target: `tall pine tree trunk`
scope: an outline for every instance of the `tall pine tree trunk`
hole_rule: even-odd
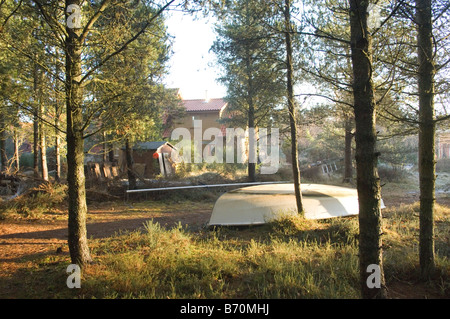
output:
[[[19,172],[20,168],[20,135],[19,133],[21,124],[20,123],[20,119],[19,108],[17,108],[16,117],[14,128],[14,161],[15,173]]]
[[[41,177],[43,180],[48,181],[48,168],[47,164],[46,143],[46,137],[44,131],[44,124],[43,120],[44,114],[43,91],[44,80],[44,76],[43,72],[38,73],[38,82],[37,80],[38,85],[36,89],[37,97],[37,101],[38,115],[37,119],[38,123],[38,140],[40,153],[39,154],[40,157]]]
[[[60,152],[61,146],[61,142],[58,129],[55,128],[55,181],[60,183],[61,179],[61,150]],[[58,113],[55,119],[55,127],[59,127],[60,123],[59,116]]]
[[[352,119],[348,118],[346,118],[344,123],[345,137],[344,164],[344,173],[343,182],[347,183],[351,183],[353,181],[352,158],[352,142],[353,138],[352,127],[352,122],[351,124]]]
[[[135,189],[137,184],[136,177],[133,170],[133,162],[132,153],[129,142],[129,140],[127,137],[126,142],[125,149],[127,172],[128,179],[129,185],[129,189]],[[159,155],[162,156],[162,154]]]
[[[103,162],[107,162],[108,160],[108,145],[106,136],[106,132],[103,132],[102,136],[103,138],[103,146],[102,144],[103,150],[103,155],[102,153]]]
[[[39,119],[39,139],[40,159],[41,169],[42,179],[46,181],[48,181],[48,167],[47,163],[46,144],[46,139],[43,127],[45,126],[42,120],[43,119]],[[42,118],[43,117],[44,109],[42,101],[42,94],[40,95],[39,104],[39,112],[40,118]]]
[[[65,27],[68,33],[65,43],[66,65],[66,104],[67,126],[67,174],[69,205],[68,229],[69,233],[68,243],[72,263],[82,265],[90,262],[91,258],[88,246],[86,224],[87,210],[85,186],[84,159],[83,118],[82,105],[83,101],[81,81],[81,65],[82,44],[80,40],[81,29]],[[66,0],[65,11],[67,20],[67,6],[74,4],[80,6],[80,0]]]
[[[33,165],[34,177],[37,178],[39,177],[39,110],[38,106],[39,94],[38,92],[39,88],[39,72],[38,68],[37,63],[34,63],[33,78],[33,97],[34,101],[33,110]],[[37,55],[35,55],[35,59],[37,59]]]
[[[256,129],[254,125],[254,109],[253,100],[249,105],[248,118],[249,134],[253,135],[251,138],[252,141],[249,146],[249,151],[248,174],[248,178],[250,182],[255,182],[256,180],[256,162],[257,152],[256,148],[257,144],[257,138],[256,133],[257,135]]]
[[[43,180],[48,181],[48,167],[47,163],[46,144],[46,138],[43,132],[43,130],[41,130],[40,139],[40,162],[41,166],[42,178]],[[42,128],[42,123],[40,124],[41,128]]]
[[[55,80],[55,88],[54,86],[55,94],[55,118],[54,122],[55,128],[54,134],[55,132],[55,181],[60,183],[61,179],[61,142],[59,130],[60,124],[60,117],[62,112],[60,94],[60,84],[56,78]],[[56,55],[55,59],[56,63],[55,70],[56,75],[59,76],[61,71],[59,65],[59,54],[57,49],[56,51]]]
[[[250,57],[250,53],[247,49],[246,69],[248,80],[247,105],[248,103],[248,122],[249,134],[254,135],[249,137],[249,149],[248,172],[248,178],[250,182],[256,182],[256,137],[255,118],[254,99],[253,94],[254,90],[253,85],[253,79],[252,62]]]
[[[300,182],[300,174],[298,156],[298,149],[297,130],[295,106],[293,88],[293,78],[294,74],[293,65],[293,59],[291,35],[291,23],[290,18],[291,14],[290,3],[291,0],[285,0],[285,10],[284,12],[286,32],[285,30],[286,55],[287,77],[287,91],[288,107],[290,124],[291,142],[292,164],[294,183],[295,194],[298,214],[304,215]]]
[[[428,279],[432,274],[434,267],[434,217],[435,195],[435,132],[434,109],[434,80],[435,68],[433,62],[433,44],[431,0],[416,0],[416,20],[418,27],[418,37],[417,41],[418,47],[419,70],[418,75],[419,103],[419,170],[420,192],[420,225],[419,248],[421,275],[423,279]]]
[[[2,172],[6,172],[8,165],[8,160],[6,150],[6,131],[4,114],[0,111],[0,152],[1,166],[1,170]]]
[[[19,135],[17,131],[17,128],[15,128],[14,131],[14,162],[15,172],[17,173],[20,169],[20,160],[19,147],[20,149],[19,140]]]
[[[386,291],[382,261],[382,243],[381,239],[382,227],[381,207],[380,203],[381,195],[380,182],[377,169],[378,154],[376,150],[377,135],[376,130],[376,106],[374,96],[374,88],[372,78],[372,39],[367,24],[367,13],[368,1],[362,0],[349,0],[350,6],[351,48],[353,75],[354,108],[356,129],[355,134],[356,148],[357,188],[359,203],[359,259],[361,292],[363,298],[386,298]],[[373,286],[368,284],[371,274],[368,270],[369,264],[378,267],[379,272],[375,273],[376,278],[375,283],[379,281],[380,285]]]

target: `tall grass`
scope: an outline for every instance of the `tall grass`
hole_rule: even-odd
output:
[[[420,207],[418,202],[414,204],[404,205],[388,210],[385,216],[387,220],[385,223],[383,240],[384,244],[384,256],[387,275],[391,277],[403,280],[410,280],[413,278],[419,278],[420,269],[418,256],[419,254],[419,219]],[[435,256],[436,270],[435,279],[443,282],[444,291],[449,295],[450,291],[450,207],[440,205],[436,204],[434,213],[435,217]]]
[[[319,221],[305,220],[290,216],[262,226],[241,229],[231,228],[220,228],[210,231],[206,230],[196,233],[190,233],[180,226],[167,230],[152,221],[145,224],[145,231],[124,233],[97,243],[93,253],[101,260],[100,265],[89,266],[84,275],[83,295],[87,297],[106,298],[359,298],[358,247],[358,218],[344,218]],[[387,212],[384,221],[384,256],[387,281],[411,279],[418,270],[417,243],[417,205],[405,205]],[[449,248],[442,245],[448,238],[450,208],[437,206],[436,219],[437,225],[436,236],[438,279],[442,295],[449,294],[450,264],[448,260]]]
[[[93,253],[101,260],[101,266],[94,265],[87,268],[84,275],[83,295],[100,298],[350,298],[359,298],[357,286],[357,257],[355,244],[332,239],[338,227],[334,225],[327,234],[320,223],[316,223],[320,236],[302,241],[302,223],[292,218],[290,222],[285,220],[252,230],[254,237],[260,239],[240,240],[235,235],[241,230],[228,230],[205,231],[200,234],[189,233],[180,226],[166,230],[156,223],[148,222],[145,226],[145,231],[124,233],[98,243]],[[286,232],[297,234],[293,236],[282,235]],[[344,225],[342,232],[347,231]]]
[[[152,220],[146,223],[143,231],[121,232],[112,237],[90,240],[91,253],[96,263],[84,267],[81,289],[71,290],[64,286],[64,279],[55,287],[54,272],[65,274],[61,270],[67,262],[67,257],[62,256],[36,261],[36,268],[29,277],[25,276],[19,280],[30,280],[23,297],[34,296],[37,289],[33,283],[34,278],[39,278],[39,291],[43,292],[42,282],[48,282],[48,296],[40,294],[40,298],[68,297],[83,298],[151,298],[156,299],[181,298],[359,298],[358,233],[358,217],[353,217],[316,221],[290,216],[258,227],[204,229],[193,231],[179,225],[168,230]],[[398,281],[410,283],[413,288],[419,277],[418,252],[418,204],[413,204],[385,210],[383,214],[383,249],[385,276],[388,287]],[[437,205],[435,214],[436,224],[435,240],[436,244],[436,275],[431,285],[435,296],[450,297],[450,249],[449,244],[450,208]]]

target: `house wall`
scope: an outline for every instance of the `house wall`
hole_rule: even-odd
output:
[[[444,131],[446,132],[441,132],[437,134],[437,140],[436,138],[437,144],[437,159],[448,158],[450,158],[450,131]]]
[[[213,141],[215,137],[209,138],[204,138],[204,132],[209,128],[216,128],[220,129],[222,125],[218,121],[220,118],[220,111],[206,111],[196,112],[190,111],[192,112],[186,112],[186,115],[181,119],[175,123],[174,128],[186,128],[190,131],[191,141],[194,141],[194,120],[201,120],[202,136],[201,135],[202,143],[202,154],[212,155],[213,148],[208,144]],[[224,145],[226,140],[223,140]]]
[[[205,130],[212,127],[221,129],[221,124],[217,121],[221,118],[218,111],[212,111],[210,112],[186,112],[186,115],[181,119],[175,122],[174,128],[187,128],[190,132],[192,140],[194,137],[194,120],[202,120],[202,140],[203,136]]]

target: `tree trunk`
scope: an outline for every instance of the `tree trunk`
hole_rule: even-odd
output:
[[[292,167],[293,171],[294,185],[297,208],[298,214],[304,215],[300,182],[300,174],[298,156],[298,152],[297,129],[294,98],[293,87],[293,76],[294,72],[293,68],[292,45],[291,39],[290,4],[290,0],[285,0],[285,13],[284,11],[286,33],[285,31],[286,53],[287,79],[287,95],[291,137]]]
[[[73,264],[77,264],[81,266],[91,262],[91,258],[87,242],[87,235],[86,224],[87,210],[85,186],[84,157],[83,121],[82,104],[81,67],[81,62],[82,44],[80,40],[81,29],[72,29],[66,26],[67,35],[65,43],[66,65],[66,103],[67,125],[67,172],[69,207],[69,216],[68,220],[69,236],[68,241],[71,260]],[[65,12],[67,12],[67,6],[71,4],[80,5],[80,0],[66,0]]]
[[[39,141],[41,176],[43,180],[48,181],[48,167],[47,163],[46,144],[46,139],[44,131],[44,123],[42,119],[44,115],[43,92],[44,75],[42,71],[38,75],[37,99],[38,106],[38,123]]]
[[[58,129],[60,125],[60,118],[62,110],[60,103],[61,103],[60,94],[60,84],[56,78],[55,80],[55,118],[54,122],[55,128],[54,134],[55,132],[55,181],[60,183],[61,179],[61,155],[60,157],[61,142],[59,133]],[[56,63],[55,70],[56,75],[60,76],[59,57],[58,50],[56,50],[56,57],[55,59]]]
[[[435,194],[435,132],[434,109],[434,80],[435,68],[433,62],[433,44],[431,0],[416,0],[416,21],[418,25],[418,39],[417,37],[419,66],[418,78],[419,100],[419,171],[420,193],[420,225],[419,248],[421,275],[423,279],[429,279],[433,272],[435,266],[434,245],[434,216]]]
[[[109,149],[110,149],[108,153],[108,157],[110,163],[111,161],[111,163],[115,161],[114,154],[113,144],[109,144]]]
[[[39,177],[39,122],[38,111],[39,113],[38,104],[39,95],[38,93],[39,81],[38,74],[39,72],[37,64],[35,62],[33,73],[33,91],[34,95],[33,96],[34,100],[33,119],[33,165],[34,177],[37,178]],[[34,56],[37,58],[37,55]]]
[[[136,177],[133,171],[133,160],[130,147],[128,138],[127,137],[125,146],[126,158],[127,170],[129,185],[129,189],[135,189],[136,187]]]
[[[6,172],[8,164],[8,160],[6,150],[6,130],[5,123],[4,114],[0,113],[0,152],[1,166],[1,170],[2,172]]]
[[[103,162],[107,162],[108,160],[108,149],[107,151],[108,146],[107,141],[106,134],[107,133],[103,132],[103,155],[102,153]]]
[[[16,128],[14,131],[14,165],[16,174],[20,169],[20,161],[19,146],[20,148],[19,142],[19,138],[18,133]]]
[[[46,139],[43,128],[44,124],[42,120],[40,118],[39,123],[39,133],[40,131],[39,138],[40,160],[42,179],[46,181],[48,181],[48,167],[47,163],[46,144]],[[40,105],[39,104],[40,111],[39,109],[40,117],[44,116],[43,115],[43,108],[42,101],[39,101]]]
[[[248,94],[247,98],[248,110],[248,122],[249,134],[252,134],[254,136],[249,136],[249,149],[248,172],[248,178],[250,182],[256,182],[256,149],[257,141],[256,137],[255,118],[254,104],[253,93],[253,86],[251,65],[250,56],[249,58],[250,53],[247,53],[247,58],[246,62],[248,81]]]
[[[55,181],[60,183],[61,179],[61,157],[60,153],[61,145],[58,128],[57,130],[55,127]],[[55,126],[59,128],[60,123],[59,121],[59,117],[58,114],[55,120]]]
[[[253,67],[252,54],[248,45],[245,48],[245,63],[247,79],[247,92],[246,100],[248,107],[247,115],[248,119],[249,144],[248,165],[248,179],[251,183],[256,181],[256,162],[257,148],[256,150],[257,141],[256,137],[254,100]]]
[[[16,118],[13,131],[14,131],[14,161],[15,173],[19,172],[20,168],[20,133],[19,135],[20,129],[20,119],[19,108],[17,108],[16,117],[15,115]]]
[[[38,178],[39,176],[39,127],[38,123],[37,112],[33,112],[35,113],[33,121],[33,165],[34,177]]]
[[[346,183],[351,183],[353,180],[352,159],[352,143],[353,137],[351,121],[350,119],[346,118],[345,121],[345,140],[344,161],[344,173],[343,182]]]
[[[40,135],[40,161],[41,166],[42,178],[43,180],[48,181],[48,167],[47,163],[46,146],[46,139],[44,134],[42,132]],[[42,125],[41,123],[41,127],[42,129]]]
[[[252,104],[249,108],[248,116],[249,134],[253,134],[253,137],[251,137],[253,142],[249,144],[249,151],[248,174],[248,179],[251,183],[256,181],[256,158],[257,156],[256,151],[257,140],[256,136],[257,132],[255,127],[254,126],[254,108]]]
[[[386,298],[386,291],[382,261],[382,255],[381,226],[382,220],[380,204],[381,195],[380,184],[377,168],[378,153],[376,151],[376,108],[374,96],[374,88],[372,78],[372,39],[367,24],[367,10],[368,2],[363,0],[350,0],[351,49],[353,72],[353,80],[354,108],[356,128],[355,134],[356,148],[357,188],[359,203],[359,258],[361,291],[363,298]],[[376,265],[379,269],[377,281],[380,285],[373,286],[368,284],[371,274],[368,270],[368,265]]]

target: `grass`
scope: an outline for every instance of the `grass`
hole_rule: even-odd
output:
[[[89,244],[95,262],[85,267],[82,274],[81,289],[68,289],[66,285],[66,267],[71,263],[67,254],[40,254],[21,261],[26,265],[12,277],[0,282],[17,288],[12,298],[150,298],[154,299],[267,298],[347,298],[351,299],[360,298],[358,256],[358,218],[354,217],[323,220],[305,220],[291,216],[260,226],[239,228],[221,227],[210,229],[190,229],[181,225],[167,229],[152,220],[145,223],[143,230],[120,232],[110,237],[99,239],[90,239]],[[388,208],[383,211],[383,250],[385,277],[390,292],[399,297],[412,296],[413,291],[421,297],[436,298],[450,298],[450,207],[436,205],[435,220],[436,274],[432,281],[424,284],[419,281],[418,249],[418,203]],[[151,202],[143,202],[127,209],[137,214],[155,212],[160,214],[163,206]],[[164,206],[168,210],[175,205],[188,205],[178,199],[172,205]],[[196,210],[195,202],[190,204]]]
[[[389,210],[384,214],[388,222],[385,223],[384,232],[384,255],[387,272],[390,277],[408,281],[419,276],[418,252],[419,250],[419,204],[415,203],[410,205],[404,205]],[[437,271],[436,275],[437,281],[443,281],[442,291],[450,298],[450,207],[442,206],[437,204],[435,208],[435,248]]]
[[[309,240],[303,240],[299,237],[283,235],[285,231],[297,233],[305,230],[297,229],[296,220],[289,221],[276,222],[266,226],[242,230],[218,229],[212,232],[188,233],[181,226],[166,230],[156,223],[150,222],[145,225],[145,231],[141,233],[135,232],[124,233],[95,244],[93,252],[97,259],[101,260],[100,265],[92,265],[86,268],[84,275],[82,293],[84,297],[111,298],[358,298],[356,245],[348,243],[344,244],[327,239],[325,233]],[[317,222],[318,229],[324,227]],[[288,230],[281,223],[287,224]]]

